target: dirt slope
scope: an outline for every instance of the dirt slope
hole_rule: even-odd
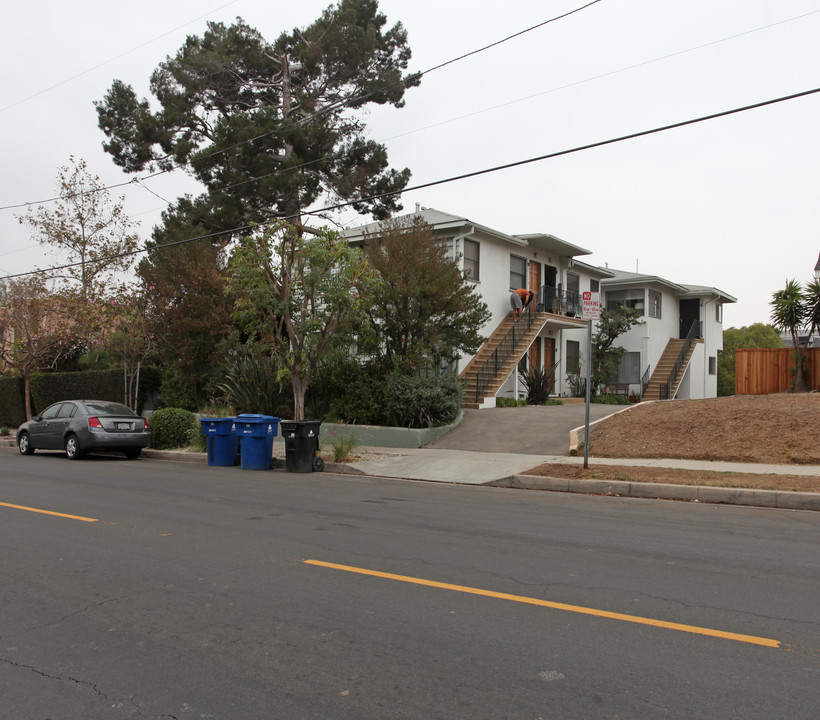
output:
[[[820,477],[709,472],[611,466],[606,465],[606,458],[676,458],[783,464],[805,464],[820,465],[820,394],[784,394],[762,396],[739,396],[704,400],[680,401],[641,404],[605,420],[590,431],[590,468],[565,465],[542,465],[528,472],[536,475],[704,485],[791,491],[820,492]]]

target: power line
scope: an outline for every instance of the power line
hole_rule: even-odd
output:
[[[439,64],[427,70],[409,74],[409,77],[421,77],[434,71],[502,44],[522,35],[577,13],[603,0],[594,0],[577,8],[517,32],[502,39]],[[311,116],[308,120],[311,121],[353,102],[358,102],[397,85],[406,82],[405,78],[364,94],[351,96],[333,103]],[[233,145],[203,155],[200,160],[207,159],[263,138],[297,124],[300,121],[292,121],[290,125],[246,139]],[[153,178],[183,167],[178,165],[177,167],[158,171],[141,178],[136,177],[131,180],[98,189],[89,193],[113,189]],[[11,205],[0,206],[0,211],[4,210],[24,208],[29,206],[48,203],[81,195],[86,193],[80,193],[75,195],[52,197],[44,200],[24,202]],[[221,189],[223,192],[236,186],[275,175],[282,171],[277,172],[240,182]],[[321,161],[321,159],[308,162],[288,169],[288,173]],[[81,73],[63,82],[74,79],[85,73]],[[95,69],[107,63],[103,63],[90,70]],[[44,92],[53,88],[47,88]],[[41,94],[37,93],[31,97]]]
[[[323,207],[306,213],[315,214],[352,206],[358,203],[392,196],[475,177],[554,158],[577,153],[708,121],[801,98],[820,93],[820,87],[703,116],[625,135],[505,164],[416,185],[399,191],[387,192]],[[198,241],[246,231],[275,222],[269,221],[193,237],[165,244],[100,258],[95,262],[102,262],[154,251]],[[3,276],[4,280],[62,270],[78,266],[83,263],[76,262],[50,268]],[[295,215],[280,219],[293,219]]]
[[[189,25],[202,19],[239,1],[240,0],[231,0],[231,1],[215,9],[188,22],[174,28],[150,40],[144,42],[128,50],[87,69],[43,89],[4,107],[0,108],[0,112],[4,112],[48,92],[115,61],[140,49]]]

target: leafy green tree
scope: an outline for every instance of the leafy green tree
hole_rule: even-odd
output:
[[[51,276],[65,281],[68,288],[76,291],[79,302],[78,318],[81,323],[90,324],[94,314],[90,304],[112,294],[114,274],[129,269],[133,261],[133,253],[138,244],[134,223],[124,214],[122,197],[115,203],[99,177],[89,173],[85,161],[71,157],[70,164],[59,168],[58,183],[59,200],[51,207],[40,206],[17,218],[20,223],[30,227],[36,240],[41,244],[51,246],[68,266]],[[84,312],[90,313],[91,317],[83,317]]]
[[[637,323],[641,316],[641,311],[627,306],[620,306],[613,308],[602,309],[592,340],[593,347],[591,377],[591,393],[596,395],[601,388],[613,382],[617,375],[619,364],[626,350],[622,347],[615,346],[615,341]]]
[[[163,214],[164,224],[154,230],[151,241],[145,244],[149,251],[136,267],[141,283],[141,293],[146,302],[147,331],[153,339],[159,360],[165,367],[174,368],[175,374],[193,389],[195,396],[202,398],[211,370],[220,358],[219,347],[232,329],[230,301],[225,292],[227,262],[224,249],[225,239],[184,241],[207,234],[207,228],[192,221],[199,213],[189,199],[183,199]]]
[[[740,348],[777,348],[785,346],[775,327],[760,322],[751,325],[738,328],[730,327],[723,331],[723,348],[718,357],[717,372],[717,391],[719,396],[729,396],[735,394],[735,351]]]
[[[390,221],[383,223],[377,231],[365,238],[365,251],[368,261],[382,278],[368,313],[376,333],[371,348],[386,371],[394,367],[410,370],[453,362],[462,353],[475,353],[483,341],[480,330],[491,318],[487,307],[455,260],[447,259],[445,246],[435,237],[431,227],[420,218],[409,221]]]
[[[73,318],[73,306],[62,294],[50,292],[42,275],[33,275],[19,280],[0,280],[0,364],[4,369],[19,373],[24,380],[24,398],[26,418],[31,420],[31,376],[34,372],[54,368],[61,359],[75,352],[77,346],[76,325]]]
[[[799,283],[794,279],[787,281],[785,288],[774,293],[770,303],[772,324],[778,328],[790,334],[795,350],[795,365],[794,392],[808,392],[808,386],[805,379],[803,365],[803,348],[799,340],[800,332],[809,320],[809,310],[807,302]]]
[[[365,138],[364,126],[353,113],[370,104],[403,106],[405,89],[419,84],[420,75],[402,77],[411,55],[402,23],[389,27],[375,0],[340,0],[311,25],[282,34],[271,44],[239,18],[232,26],[211,22],[202,37],[189,36],[177,54],[163,61],[151,76],[150,87],[160,108],[154,113],[147,99],[139,100],[133,88],[117,79],[97,107],[99,126],[109,139],[103,146],[116,163],[131,173],[156,166],[166,169],[182,166],[207,188],[212,227],[226,229],[277,218],[299,218],[301,212],[323,195],[353,202],[356,209],[383,219],[399,208],[396,193],[406,186],[411,173],[389,169],[385,146]]]
[[[234,317],[246,335],[279,359],[292,384],[295,420],[304,420],[305,393],[324,355],[344,344],[352,345],[354,335],[366,320],[366,309],[370,304],[374,286],[379,281],[360,250],[351,248],[339,233],[324,228],[308,238],[290,223],[279,223],[242,240],[231,260],[227,286],[234,298]]]

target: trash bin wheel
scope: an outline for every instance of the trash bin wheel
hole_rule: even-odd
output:
[[[324,460],[320,457],[316,456],[313,460],[312,466],[314,471],[319,472],[323,471],[324,467]]]
[[[270,469],[274,469],[276,468],[278,463],[278,459],[276,457],[272,457],[270,463]]]

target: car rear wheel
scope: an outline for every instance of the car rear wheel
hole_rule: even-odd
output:
[[[125,457],[132,460],[137,459],[141,454],[141,448],[132,448],[124,450]]]
[[[67,457],[71,460],[81,459],[84,454],[80,447],[78,439],[75,435],[69,435],[65,441],[65,452]]]
[[[34,448],[31,443],[28,433],[24,432],[19,435],[18,441],[18,449],[20,454],[25,455],[30,455],[34,453]]]

